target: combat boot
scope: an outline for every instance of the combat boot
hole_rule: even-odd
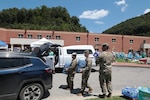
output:
[[[63,89],[70,90],[70,86],[68,85]]]
[[[91,93],[92,93],[93,90],[90,86],[88,92]]]
[[[107,98],[106,94],[102,94],[104,95],[100,95],[97,97],[105,99]]]
[[[84,92],[85,91],[81,91],[76,95],[79,96],[83,96]]]
[[[110,98],[112,98],[112,93],[109,93],[107,97]]]

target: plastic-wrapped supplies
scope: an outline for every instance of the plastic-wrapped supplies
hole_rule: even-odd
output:
[[[77,73],[81,70],[79,69],[85,68],[86,64],[86,63],[85,59],[80,60],[82,59],[78,60],[77,65],[76,73],[77,71]],[[66,68],[70,67],[71,62],[69,62],[65,63],[62,73],[63,72],[65,74],[67,74]]]
[[[64,74],[67,74],[66,68],[69,68],[71,63],[72,62],[68,63],[65,63],[64,67],[62,71]]]
[[[150,100],[150,86],[149,88],[145,87],[140,87],[138,88],[139,92],[138,100]]]
[[[122,89],[122,94],[125,96],[136,99],[138,98],[138,89],[136,88],[130,87],[126,87]]]
[[[84,60],[79,60],[78,63],[78,67],[81,68],[85,67],[86,65],[86,61]]]
[[[133,55],[132,52],[129,52],[127,56],[128,59],[133,59]]]
[[[80,69],[85,68],[86,64],[86,61],[84,60],[80,60],[78,61],[77,72],[81,71],[80,70]]]

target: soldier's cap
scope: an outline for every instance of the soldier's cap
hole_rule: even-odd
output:
[[[77,55],[77,53],[75,52],[73,52],[72,55]]]
[[[89,53],[89,50],[85,50],[84,53]]]
[[[110,47],[109,46],[109,44],[107,43],[103,43],[102,46]]]

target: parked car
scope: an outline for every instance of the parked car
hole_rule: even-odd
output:
[[[21,53],[7,52],[0,52],[0,100],[18,100],[16,99],[23,100],[41,100],[41,99],[43,96],[44,92],[48,91],[47,90],[52,88],[52,78],[51,67],[45,64],[40,58],[31,56],[30,54]]]

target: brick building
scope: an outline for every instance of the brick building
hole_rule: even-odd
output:
[[[95,49],[101,50],[101,46],[99,46],[103,43],[109,43],[110,47],[110,51],[111,50],[115,49],[117,52],[123,52],[127,53],[129,49],[134,49],[132,50],[138,51],[142,49],[144,49],[148,55],[150,52],[149,47],[150,49],[150,37],[136,36],[124,35],[120,35],[102,34],[90,33],[74,32],[56,31],[35,30],[28,30],[14,29],[10,29],[0,28],[0,40],[4,41],[4,42],[8,43],[9,47],[9,48],[13,49],[15,47],[19,47],[23,49],[26,46],[30,46],[30,42],[31,43],[40,39],[43,38],[43,37],[52,41],[55,43],[60,44],[64,46],[73,45],[81,45],[79,44],[86,45],[93,45]]]

